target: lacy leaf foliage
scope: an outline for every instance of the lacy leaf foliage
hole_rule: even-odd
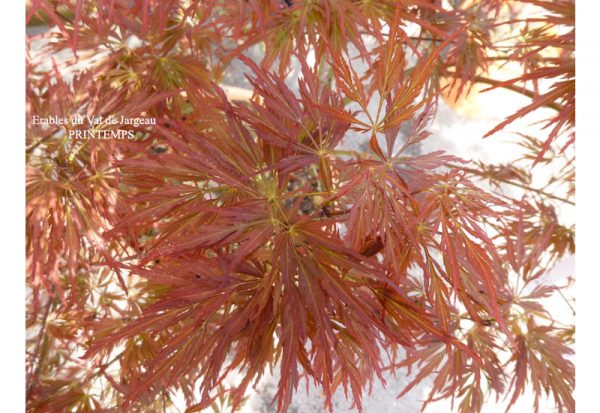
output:
[[[267,370],[280,369],[275,401],[277,411],[287,411],[302,380],[312,381],[323,391],[325,408],[333,410],[333,394],[340,388],[359,410],[373,380],[384,380],[388,370],[417,370],[402,396],[425,378],[433,378],[433,388],[425,405],[440,398],[458,399],[459,412],[480,412],[487,397],[506,397],[510,407],[531,385],[537,409],[544,392],[553,398],[559,410],[573,412],[574,366],[570,359],[573,328],[556,323],[542,302],[561,288],[534,284],[563,256],[574,253],[573,229],[560,224],[553,199],[532,187],[526,168],[470,163],[439,150],[421,154],[419,144],[427,138],[444,77],[463,95],[478,81],[515,91],[514,85],[554,78],[549,92],[531,91],[532,102],[497,127],[496,131],[541,106],[556,106],[550,137],[522,137],[522,146],[531,151],[518,162],[552,164],[553,140],[564,135],[573,140],[572,35],[556,35],[555,27],[572,27],[574,2],[459,1],[449,6],[437,1],[135,1],[33,0],[28,9],[28,23],[45,23],[53,29],[28,39],[27,116],[35,117],[86,115],[155,117],[158,125],[134,127],[134,140],[69,140],[68,131],[84,128],[75,124],[48,126],[27,123],[27,281],[30,292],[28,303],[28,411],[146,411],[171,407],[176,393],[183,394],[189,413],[225,404],[236,411]],[[232,64],[243,64],[252,99],[234,102],[220,86]],[[522,63],[522,77],[492,83],[484,76],[492,62],[504,58]],[[506,49],[494,47],[498,26],[536,27]],[[574,175],[571,158],[552,184],[570,187],[564,201],[571,202]],[[523,2],[551,13],[543,18],[521,17]],[[342,149],[343,142],[361,138],[369,142],[362,152]],[[62,51],[73,56],[46,66],[41,58]],[[520,199],[504,194],[507,184],[525,189]],[[255,47],[265,47],[261,62],[244,56]],[[293,67],[299,67],[298,81],[288,80]],[[477,181],[483,177],[492,184],[487,192]]]

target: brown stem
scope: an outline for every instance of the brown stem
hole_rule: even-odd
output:
[[[50,138],[52,136],[51,134],[41,139],[40,139],[32,144],[30,146],[26,147],[26,153],[28,154],[30,153],[41,144]]]
[[[523,95],[533,99],[538,95],[535,92],[528,89],[511,84],[505,84],[504,82],[482,76],[477,76],[472,80],[475,82],[503,88]],[[427,37],[411,36],[409,38],[416,41],[432,41],[430,42],[443,41],[440,39]],[[543,106],[554,110],[558,112],[561,112],[563,108],[560,104],[553,102],[543,105]],[[487,57],[488,60],[506,60],[509,58],[492,56],[493,57]],[[450,71],[446,71],[446,74],[451,75],[456,75],[456,72]],[[454,41],[450,42],[454,44]]]
[[[557,291],[568,306],[572,312],[572,313],[575,317],[576,313],[574,308],[568,300],[564,295],[561,290],[562,289],[558,289]]]
[[[546,192],[540,189],[528,186],[524,184],[507,179],[499,178],[494,178],[496,181],[521,188],[526,190],[531,191],[543,196],[566,203],[572,205],[576,205],[573,201]],[[460,165],[448,163],[447,166],[463,170],[470,173],[483,177],[490,177],[484,172],[476,169],[465,167]]]
[[[474,82],[486,84],[493,86],[499,87],[521,94],[530,98],[534,99],[538,94],[526,88],[517,86],[513,84],[506,84],[502,81],[497,80],[478,75],[473,78]],[[554,110],[558,112],[562,112],[563,106],[555,102],[551,102],[543,105],[543,106]],[[456,75],[456,72],[450,71],[446,71],[446,74],[451,75]]]
[[[83,381],[82,379],[82,383],[87,383],[94,379],[102,374],[108,375],[107,374],[106,369],[109,367],[121,358],[125,352],[125,350],[123,350],[112,358],[112,359],[103,364],[98,364],[97,366],[98,370],[96,372],[90,373]]]

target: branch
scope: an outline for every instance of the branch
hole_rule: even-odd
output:
[[[534,99],[538,94],[528,89],[511,84],[507,84],[503,81],[493,79],[478,75],[474,77],[473,81],[477,83],[481,83],[490,85],[495,87],[499,87],[521,94],[530,98]],[[558,112],[561,112],[563,108],[560,104],[553,102],[543,105],[543,106],[554,110]],[[454,76],[457,73],[453,71],[446,71],[446,74]]]
[[[571,205],[575,205],[575,203],[568,199],[554,195],[537,188],[531,187],[521,183],[507,179],[498,178],[494,177],[495,181],[518,187],[526,190],[531,191],[543,196],[566,203]],[[448,162],[447,166],[454,168],[460,169],[478,176],[483,177],[487,177],[491,179],[489,175],[482,171],[476,169],[470,168],[455,164],[449,163]]]

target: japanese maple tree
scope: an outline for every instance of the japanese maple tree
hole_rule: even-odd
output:
[[[27,8],[28,27],[45,26],[41,34],[32,29],[27,38],[27,369],[27,410],[33,412],[168,411],[178,393],[189,412],[242,408],[248,394],[268,370],[280,370],[273,409],[285,413],[304,380],[316,384],[324,395],[324,408],[333,411],[332,395],[340,389],[359,411],[372,383],[390,372],[414,374],[400,397],[428,378],[432,390],[424,404],[448,398],[459,412],[480,412],[485,400],[507,399],[508,411],[525,392],[533,393],[534,409],[549,395],[559,411],[574,412],[574,326],[560,323],[544,302],[566,286],[545,283],[543,275],[565,256],[574,254],[574,227],[562,223],[560,211],[574,205],[574,0],[523,0],[364,0],[31,0]],[[427,131],[441,99],[460,100],[476,93],[474,85],[506,90],[530,100],[485,135],[489,141],[518,121],[543,112],[552,114],[537,127],[537,135],[516,133],[520,155],[505,165],[466,160],[441,150],[420,153],[420,144],[436,140]],[[82,124],[41,124],[31,119],[74,115],[153,118],[156,125],[129,125],[133,139],[73,139],[69,131],[86,129]],[[232,70],[243,70],[250,93],[240,98],[226,85]],[[495,78],[499,64],[520,68],[513,78]],[[532,183],[539,170],[547,176],[544,187]],[[349,150],[346,141],[366,142],[362,150]],[[123,125],[96,125],[93,130],[123,129]]]

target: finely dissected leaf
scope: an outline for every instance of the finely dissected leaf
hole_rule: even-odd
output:
[[[559,113],[549,119],[544,128],[551,128],[549,133],[534,163],[539,163],[554,141],[561,135],[567,135],[569,139],[563,146],[563,150],[575,141],[573,129],[575,121],[575,63],[574,59],[575,39],[575,0],[563,0],[556,2],[532,0],[523,1],[532,4],[549,13],[540,18],[524,19],[525,23],[540,26],[535,33],[516,47],[514,53],[515,58],[525,53],[530,58],[534,61],[539,61],[546,64],[535,64],[523,75],[507,81],[499,82],[493,87],[503,87],[517,83],[525,83],[532,82],[535,88],[535,92],[531,103],[522,108],[506,119],[484,136],[489,136],[505,127],[516,120],[544,106],[552,108]],[[548,91],[544,93],[537,92],[539,81],[548,80],[553,81]],[[543,53],[548,52],[552,53],[557,51],[558,57],[545,58]],[[558,27],[565,30],[557,31]]]
[[[536,410],[544,393],[553,398],[559,411],[574,411],[573,326],[559,324],[545,301],[559,296],[571,307],[570,281],[553,286],[544,277],[557,262],[574,253],[574,230],[560,213],[573,202],[575,171],[570,145],[574,140],[574,2],[569,0],[398,1],[220,0],[32,0],[27,10],[27,226],[27,412],[82,411],[240,411],[265,374],[280,369],[271,405],[279,412],[292,411],[299,385],[313,383],[328,410],[334,410],[334,395],[343,394],[360,412],[375,380],[384,383],[403,366],[416,373],[400,397],[428,379],[432,385],[423,405],[450,398],[455,411],[476,413],[503,396],[511,409],[526,391],[532,391]],[[535,132],[520,133],[514,157],[499,164],[464,160],[443,151],[427,129],[434,122],[440,96],[471,94],[475,82],[527,96],[531,101],[495,128],[495,132],[542,108],[557,112]],[[150,124],[78,124],[68,119],[75,114],[85,119],[134,118],[153,120]],[[508,61],[518,73],[511,79],[495,79],[496,69]],[[125,131],[124,139],[97,139],[95,133]],[[49,26],[41,34],[34,24]],[[61,122],[38,122],[59,117]]]
[[[514,375],[509,387],[514,390],[507,412],[516,401],[519,395],[524,392],[526,382],[530,382],[535,395],[534,411],[539,411],[539,402],[543,390],[546,395],[552,394],[558,410],[575,411],[575,401],[570,389],[574,387],[574,364],[568,359],[574,352],[557,335],[557,328],[536,325],[531,316],[527,318],[527,332],[518,337],[518,347],[511,359],[514,363]]]

